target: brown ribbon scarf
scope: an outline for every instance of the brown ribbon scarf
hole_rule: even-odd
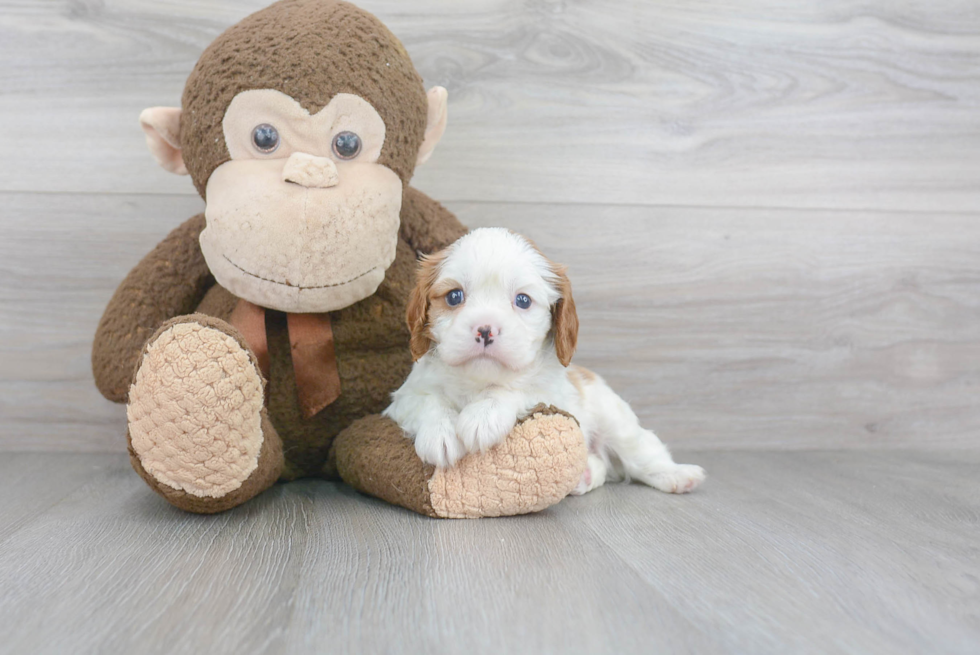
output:
[[[341,389],[330,319],[328,314],[291,314],[287,315],[287,327],[291,348],[291,354],[300,408],[307,420],[338,399]],[[257,358],[264,377],[269,380],[270,364],[265,319],[265,309],[241,299],[231,314],[229,322],[240,331]]]

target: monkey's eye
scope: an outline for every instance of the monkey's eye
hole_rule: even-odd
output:
[[[353,159],[358,155],[361,149],[361,141],[359,136],[353,132],[345,131],[335,135],[333,142],[333,149],[336,155],[342,159]]]
[[[531,305],[531,301],[530,297],[525,294],[518,294],[515,299],[515,303],[518,308],[525,309],[529,308]]]
[[[464,292],[459,289],[454,289],[447,293],[446,297],[446,301],[449,306],[454,307],[459,305],[463,302],[464,298]]]
[[[280,137],[276,128],[269,124],[260,124],[253,129],[252,136],[252,141],[257,150],[267,154],[275,151],[280,146]]]

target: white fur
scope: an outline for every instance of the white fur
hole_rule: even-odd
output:
[[[665,492],[680,493],[691,491],[706,477],[700,466],[675,464],[663,443],[652,432],[641,427],[634,412],[601,378],[576,366],[564,367],[558,360],[552,335],[552,307],[560,298],[556,267],[521,236],[498,227],[474,230],[451,246],[439,268],[436,285],[452,280],[465,293],[465,301],[453,310],[434,314],[428,325],[433,347],[417,361],[405,384],[393,394],[393,402],[383,413],[397,422],[414,441],[421,460],[442,467],[451,466],[467,453],[483,451],[502,441],[520,418],[541,402],[568,411],[578,420],[591,454],[586,472],[574,493],[582,494],[602,485],[608,479],[636,479]],[[514,300],[520,292],[532,298],[531,308],[519,309]],[[487,343],[479,336],[479,327],[491,326],[492,342]]]

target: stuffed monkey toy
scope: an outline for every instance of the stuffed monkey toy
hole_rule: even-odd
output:
[[[539,407],[497,448],[467,457],[450,470],[424,465],[397,424],[379,415],[412,367],[405,313],[419,255],[445,248],[466,230],[444,207],[408,185],[415,167],[430,157],[447,124],[447,93],[437,86],[427,93],[402,44],[373,15],[336,0],[282,0],[232,26],[205,50],[186,83],[181,108],[150,108],[139,117],[152,154],[167,171],[190,176],[207,210],[176,228],[129,273],[110,301],[95,335],[92,362],[97,387],[110,400],[127,403],[128,441],[132,465],[149,486],[178,509],[210,514],[241,505],[278,482],[313,476],[343,480],[363,492],[432,517],[470,517],[512,515],[537,511],[556,503],[575,487],[587,463],[584,443],[575,419],[554,408]]]

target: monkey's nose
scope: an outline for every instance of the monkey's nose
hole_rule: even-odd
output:
[[[325,157],[320,157],[300,152],[296,152],[289,157],[282,172],[282,181],[292,183],[311,188],[326,188],[334,186],[339,183],[339,176],[335,165],[332,159]]]

